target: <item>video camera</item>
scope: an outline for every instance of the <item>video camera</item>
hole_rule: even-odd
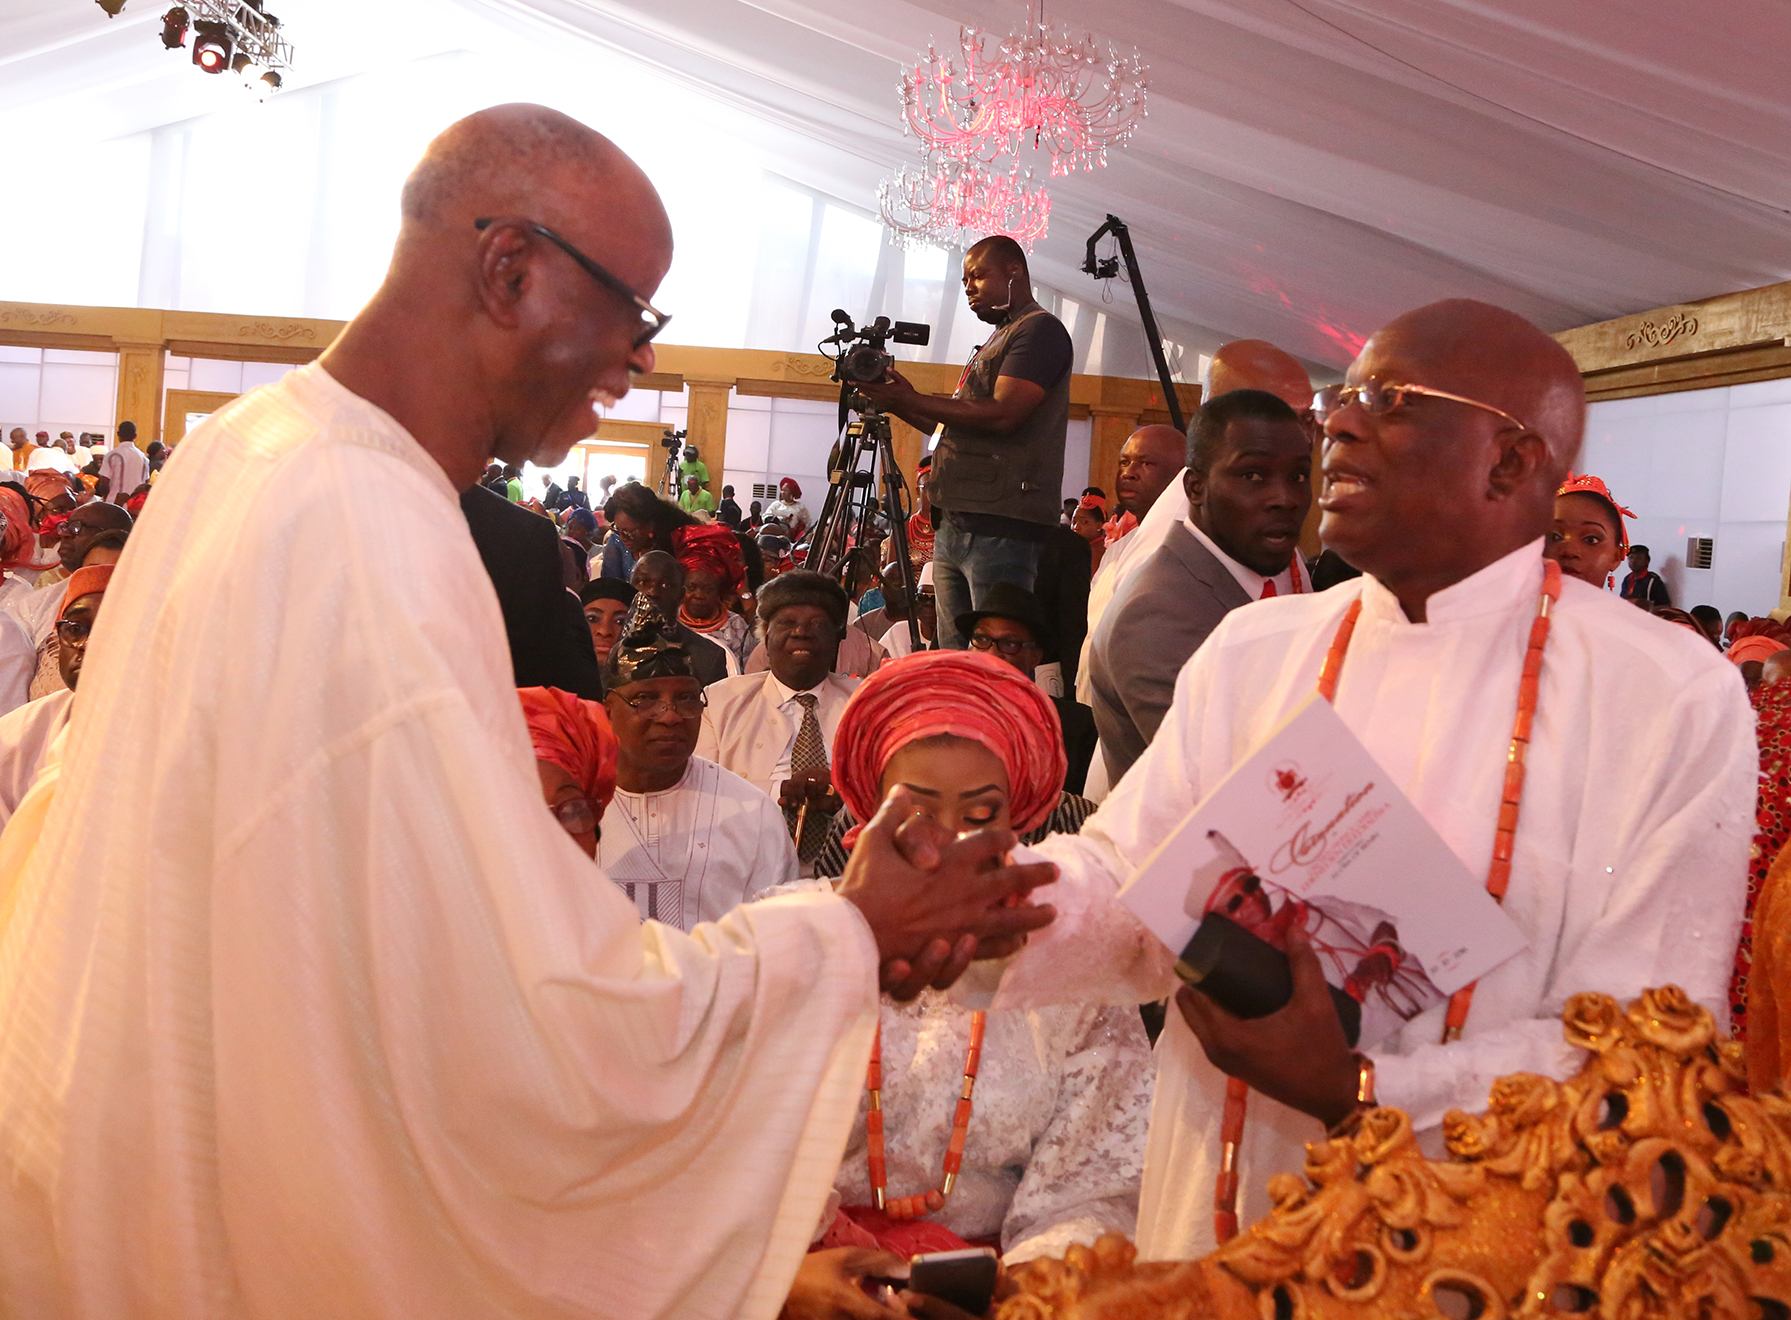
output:
[[[675,430],[666,428],[660,441],[661,447],[671,451],[676,451],[681,449],[687,436],[687,429],[681,429]]]
[[[881,315],[870,325],[861,330],[856,328],[852,318],[842,309],[833,309],[831,316],[836,328],[835,333],[817,346],[823,354],[832,358],[834,365],[831,380],[848,385],[883,381],[895,360],[886,350],[887,342],[924,346],[930,342],[930,328],[926,323],[892,322]],[[827,345],[835,345],[837,352],[828,354]]]

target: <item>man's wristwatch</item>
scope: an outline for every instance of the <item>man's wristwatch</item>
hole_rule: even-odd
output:
[[[1353,1135],[1365,1113],[1377,1106],[1375,1091],[1375,1066],[1371,1057],[1359,1051],[1353,1055],[1357,1068],[1357,1082],[1355,1102],[1350,1111],[1327,1131],[1327,1137],[1338,1138]]]

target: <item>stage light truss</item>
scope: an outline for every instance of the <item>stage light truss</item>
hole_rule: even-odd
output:
[[[183,0],[164,15],[162,41],[169,49],[177,49],[192,41],[192,62],[206,73],[234,73],[260,97],[279,90],[293,63],[293,48],[281,32],[280,20],[263,9],[258,0]]]

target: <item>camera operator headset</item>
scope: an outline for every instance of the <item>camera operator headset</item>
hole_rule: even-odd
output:
[[[941,646],[963,647],[952,621],[1000,581],[1032,589],[1041,545],[1058,526],[1073,351],[1063,324],[1034,301],[1025,253],[1012,238],[995,234],[974,244],[964,257],[963,286],[972,314],[997,328],[973,356],[953,397],[921,394],[892,366],[884,381],[857,387],[876,406],[937,437],[928,490],[936,529],[934,557]]]

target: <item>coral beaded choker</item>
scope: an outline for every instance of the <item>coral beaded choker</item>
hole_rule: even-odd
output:
[[[972,1014],[971,1036],[949,1144],[943,1163],[943,1185],[919,1194],[888,1200],[887,1195],[887,1167],[881,1091],[881,1028],[879,1023],[868,1068],[867,1152],[870,1184],[875,1206],[897,1220],[916,1219],[940,1210],[953,1190],[960,1168],[973,1106],[972,1097],[979,1065],[987,1014],[979,1011]]]
[[[1510,883],[1515,834],[1518,822],[1528,749],[1538,699],[1541,664],[1550,628],[1551,612],[1561,593],[1561,572],[1557,562],[1545,559],[1543,583],[1531,629],[1523,666],[1487,882],[1487,891],[1501,903]],[[1221,1131],[1222,1145],[1221,1166],[1215,1189],[1215,1229],[1217,1241],[1225,1242],[1238,1233],[1236,1203],[1238,1187],[1237,1160],[1244,1129],[1248,1089],[1244,1083],[1229,1077]],[[1323,699],[1334,703],[1339,675],[1361,610],[1360,596],[1350,605],[1335,634],[1320,670],[1317,688]],[[1475,986],[1471,983],[1450,996],[1441,1040],[1445,1045],[1459,1039],[1471,1006]]]

